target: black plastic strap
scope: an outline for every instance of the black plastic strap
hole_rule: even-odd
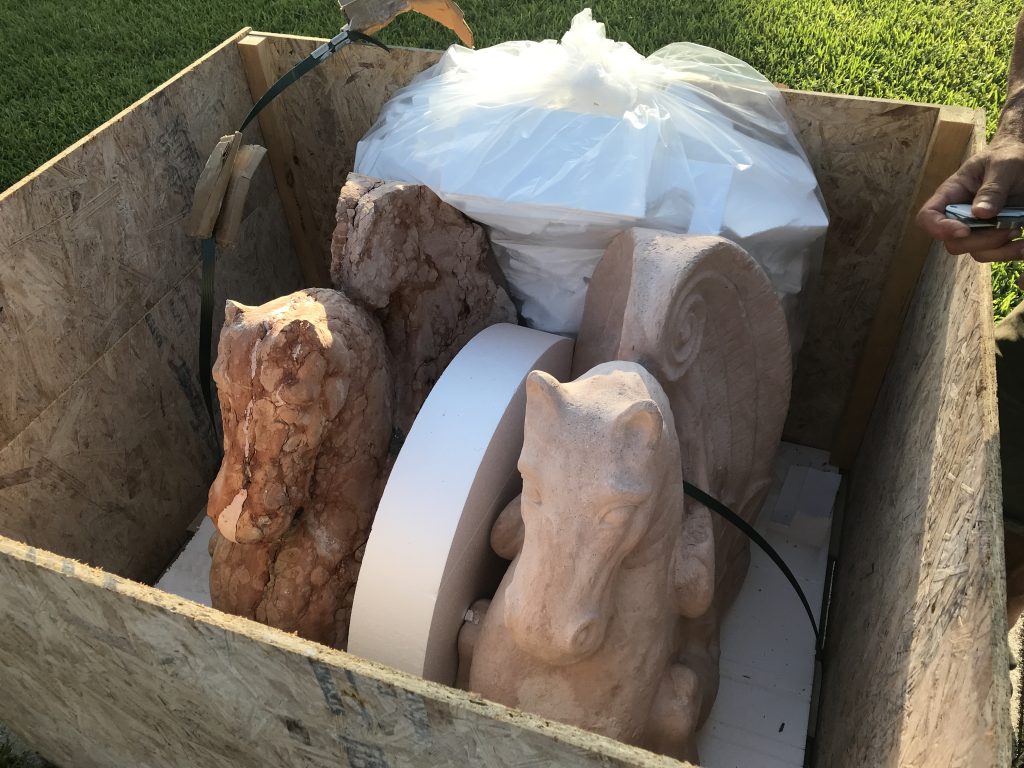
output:
[[[391,51],[387,46],[375,38],[357,31],[346,29],[327,42],[320,46],[281,77],[264,93],[251,109],[243,121],[238,131],[242,132],[261,110],[289,86],[341,48],[353,42],[359,42],[371,44],[379,47],[386,51]]]
[[[805,595],[796,578],[783,559],[769,543],[746,521],[719,501],[704,491],[689,483],[684,481],[684,492],[689,496],[724,518],[737,528],[762,549],[786,577],[797,594],[806,612],[814,633],[816,656],[820,656],[822,649],[820,632],[808,600]]]
[[[216,250],[215,240],[211,237],[202,241],[202,271],[200,295],[201,301],[200,326],[200,343],[199,347],[202,393],[215,433],[216,427],[212,398],[212,331]]]
[[[200,315],[200,370],[202,394],[215,431],[216,423],[212,397],[212,331],[216,254],[216,245],[214,237],[202,240],[201,310]],[[390,52],[389,48],[377,39],[357,31],[346,29],[316,49],[275,82],[252,107],[239,128],[239,133],[275,98],[289,86],[345,45],[358,42],[371,44]]]

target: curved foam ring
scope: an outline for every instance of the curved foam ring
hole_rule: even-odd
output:
[[[521,481],[516,465],[522,448],[525,407],[525,377],[533,370],[542,370],[564,380],[569,374],[574,343],[570,339],[513,325],[501,324],[484,329],[458,354],[435,385],[417,417],[397,459],[378,508],[366,548],[354,599],[348,646],[350,652],[438,682],[453,684],[457,668],[457,637],[467,609],[475,599],[492,594],[507,565],[489,550],[489,532],[498,513],[518,492]]]

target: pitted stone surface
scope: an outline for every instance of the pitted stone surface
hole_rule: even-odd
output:
[[[224,461],[209,494],[208,513],[219,529],[211,541],[211,594],[214,607],[263,622],[329,645],[343,646],[362,552],[383,485],[392,425],[392,397],[390,367],[382,333],[374,319],[338,291],[310,288],[253,308],[229,302],[214,369],[224,427]]]
[[[484,229],[422,186],[377,180],[351,173],[338,198],[337,224],[332,243],[331,277],[336,287],[373,310],[382,325],[394,364],[397,427],[406,434],[423,402],[444,369],[471,338],[486,327],[502,322],[517,323],[516,315]]]

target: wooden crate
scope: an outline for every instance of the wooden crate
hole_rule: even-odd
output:
[[[63,766],[289,765],[374,767],[467,765],[660,766],[677,762],[493,704],[172,596],[149,587],[177,552],[216,468],[214,436],[202,403],[197,374],[199,251],[182,229],[199,171],[219,135],[233,129],[269,83],[322,41],[243,31],[0,196],[0,534],[0,717],[50,759]],[[941,252],[913,227],[912,214],[929,191],[983,141],[983,116],[971,110],[789,91],[786,95],[832,214],[825,263],[813,294],[811,326],[796,375],[786,438],[830,451],[845,471],[845,503],[813,753],[817,766],[1001,766],[1009,763],[1008,681],[998,445],[988,269]],[[438,57],[436,52],[352,47],[292,86],[251,129],[268,148],[273,170],[258,173],[239,248],[221,254],[217,295],[254,303],[325,279],[337,193],[352,163],[355,144],[393,93]]]

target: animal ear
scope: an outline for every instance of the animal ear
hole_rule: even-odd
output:
[[[631,403],[615,420],[615,431],[624,442],[636,444],[650,449],[657,445],[661,438],[664,430],[664,420],[661,412],[656,403],[648,398]]]
[[[539,370],[534,370],[528,376],[526,381],[527,407],[539,405],[556,409],[563,396],[562,385],[554,377],[547,373]]]
[[[234,323],[239,316],[243,316],[247,307],[230,299],[226,301],[225,308],[225,324],[230,325]]]
[[[555,396],[561,385],[552,375],[540,370],[534,370],[529,373],[526,382],[527,392],[528,396],[549,398]]]

